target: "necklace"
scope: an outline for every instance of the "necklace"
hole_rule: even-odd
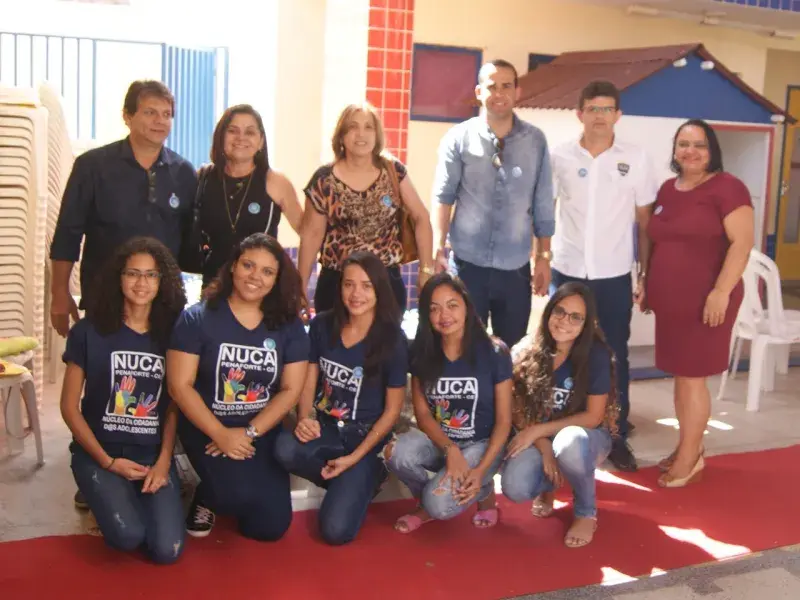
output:
[[[222,174],[222,182],[224,198],[226,209],[226,213],[229,219],[232,231],[235,232],[246,198],[247,197],[255,170],[252,170],[248,178],[247,184],[238,209],[234,220],[231,214],[231,207],[228,201],[229,197],[227,193],[226,176],[224,172]],[[232,200],[236,193],[229,198]]]

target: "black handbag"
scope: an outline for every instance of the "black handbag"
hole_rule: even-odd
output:
[[[204,194],[207,180],[214,167],[210,164],[200,168],[198,172],[198,184],[188,223],[185,229],[178,258],[179,266],[182,272],[202,275],[207,255],[207,246],[201,226],[200,218],[202,198]]]

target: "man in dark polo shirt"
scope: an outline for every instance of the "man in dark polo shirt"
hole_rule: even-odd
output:
[[[70,319],[79,320],[78,308],[69,290],[69,282],[74,264],[80,256],[81,310],[87,306],[87,300],[94,292],[92,282],[103,263],[125,240],[140,235],[148,235],[160,240],[178,257],[182,240],[189,231],[197,183],[193,165],[163,145],[171,131],[175,108],[174,96],[162,82],[148,80],[132,82],[128,90],[123,105],[123,118],[130,131],[128,138],[86,152],[76,159],[66,187],[51,247],[52,281],[51,322],[61,336],[66,336],[70,327]],[[89,508],[79,491],[75,496],[76,508]],[[81,241],[85,244],[81,257]]]
[[[80,270],[81,292],[81,308],[85,308],[87,300],[93,292],[92,281],[103,263],[119,245],[132,237],[146,235],[160,239],[177,258],[184,235],[189,229],[197,182],[195,170],[190,163],[163,145],[171,131],[175,108],[174,96],[162,82],[149,80],[132,82],[124,100],[123,118],[131,133],[127,138],[89,151],[77,157],[66,187],[51,247],[52,283],[51,322],[60,335],[67,336],[71,319],[78,320],[78,308],[69,291],[69,282],[73,266],[80,256],[81,240],[85,238]]]

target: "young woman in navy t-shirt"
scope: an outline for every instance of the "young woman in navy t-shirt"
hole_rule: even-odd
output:
[[[574,492],[574,520],[564,539],[566,546],[573,548],[584,546],[591,542],[597,525],[594,468],[604,461],[611,449],[612,436],[617,434],[618,408],[614,383],[614,366],[611,352],[597,323],[597,311],[592,293],[584,284],[574,282],[561,285],[546,305],[535,339],[525,338],[512,351],[514,363],[514,426],[517,431],[508,448],[508,459],[503,469],[502,484],[504,496],[515,502],[534,501],[533,514],[544,519],[553,513],[554,492],[565,478]]]
[[[307,378],[298,409],[298,422],[293,434],[287,431],[281,434],[276,447],[277,458],[290,472],[327,489],[318,517],[321,535],[328,544],[337,545],[348,543],[356,537],[366,515],[367,509],[387,473],[379,454],[399,416],[405,396],[407,377],[407,341],[399,325],[399,313],[386,268],[375,255],[357,251],[344,260],[333,311],[320,313],[310,324],[311,348]]]
[[[430,520],[453,518],[477,503],[477,511],[472,520],[476,527],[485,528],[495,526],[499,516],[495,501],[493,478],[500,466],[511,429],[511,387],[512,365],[508,350],[504,344],[489,337],[462,282],[445,272],[432,277],[423,288],[419,302],[420,320],[411,351],[412,396],[418,428],[401,435],[385,453],[388,466],[420,502],[415,511],[400,518],[394,528],[408,534]],[[431,480],[429,472],[436,473]]]
[[[187,519],[187,533],[198,538],[210,534],[217,511],[235,516],[242,536],[270,542],[281,538],[291,523],[292,512],[289,475],[276,461],[272,452],[284,418],[296,403],[305,379],[309,348],[307,335],[299,315],[304,303],[299,273],[276,239],[259,232],[244,239],[204,293],[204,301],[185,310],[175,326],[167,361],[171,393],[183,414],[179,426],[180,439],[200,480]]]
[[[177,411],[167,392],[165,378],[165,354],[171,329],[186,301],[180,270],[170,252],[163,244],[152,238],[134,238],[120,246],[97,276],[86,315],[69,332],[63,359],[66,364],[61,396],[61,413],[73,436],[71,467],[77,484],[95,517],[106,543],[113,548],[126,551],[142,548],[156,563],[172,563],[182,554],[185,536],[179,479],[172,461],[176,433]]]

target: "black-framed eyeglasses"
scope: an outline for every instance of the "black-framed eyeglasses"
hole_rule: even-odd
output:
[[[492,164],[496,169],[500,169],[503,165],[503,152],[505,145],[505,139],[496,137],[493,139],[493,143],[495,150],[495,152],[491,158]]]
[[[585,316],[580,313],[575,312],[569,313],[562,307],[557,305],[552,309],[552,315],[559,320],[563,320],[566,316],[570,324],[576,326],[582,325],[585,321]]]
[[[132,280],[137,280],[144,278],[149,283],[153,283],[157,281],[161,278],[161,272],[151,270],[145,271],[141,271],[137,269],[123,269],[121,273],[123,277]]]
[[[156,192],[156,174],[155,170],[150,170],[147,172],[148,180],[148,203],[155,203],[157,199]]]

